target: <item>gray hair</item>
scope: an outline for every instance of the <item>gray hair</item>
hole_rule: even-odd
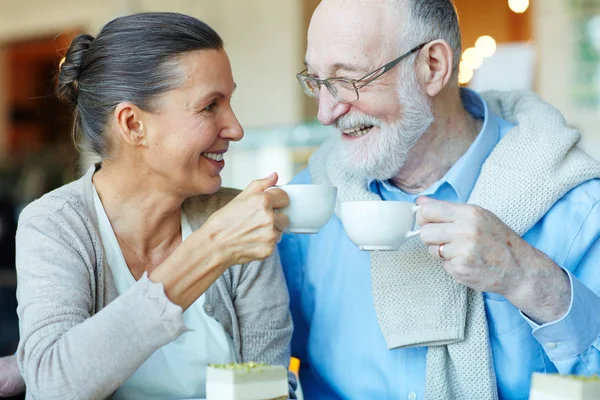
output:
[[[110,141],[105,132],[109,115],[120,102],[128,101],[147,111],[153,111],[153,101],[160,95],[179,86],[184,80],[177,63],[179,57],[185,53],[197,50],[222,50],[223,41],[214,30],[204,23],[192,17],[175,13],[142,13],[117,18],[106,24],[96,38],[86,34],[78,35],[72,42],[60,69],[58,77],[57,95],[74,106],[74,139],[89,150],[103,158],[108,158]]]
[[[402,42],[415,46],[425,42],[441,39],[449,43],[453,51],[453,76],[457,76],[462,51],[461,36],[460,32],[457,12],[452,0],[402,0],[404,10],[408,10],[408,14],[406,18],[407,23],[402,36]]]

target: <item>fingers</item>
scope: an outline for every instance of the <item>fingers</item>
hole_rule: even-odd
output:
[[[422,226],[431,223],[450,223],[458,221],[465,221],[472,220],[473,216],[477,214],[478,207],[468,204],[464,204],[441,201],[422,196],[417,199],[417,204],[421,206],[416,214],[416,220],[418,224]]]
[[[274,227],[277,231],[282,232],[286,230],[289,225],[289,220],[288,216],[282,213],[275,212],[274,223]]]
[[[283,190],[278,188],[272,188],[264,193],[270,199],[270,203],[273,209],[277,209],[286,208],[289,204],[289,197],[287,193]]]
[[[428,245],[428,252],[433,256],[444,261],[449,261],[457,256],[456,250],[456,246],[452,243],[445,243],[438,245]],[[440,246],[444,246],[441,249]]]
[[[456,229],[453,223],[431,223],[425,225],[421,227],[420,237],[424,244],[429,245],[437,245],[451,242],[455,238],[457,237],[455,230]]]
[[[255,180],[250,183],[238,197],[244,197],[249,195],[263,192],[277,183],[278,179],[278,175],[275,172],[264,178]]]
[[[421,206],[416,214],[416,220],[419,225],[423,226],[429,223],[438,223],[455,222],[455,208],[459,204],[436,200],[422,196],[417,199],[417,204]]]

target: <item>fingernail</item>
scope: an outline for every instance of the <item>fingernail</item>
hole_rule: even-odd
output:
[[[418,197],[416,202],[419,206],[420,205],[424,204],[430,201],[430,198],[429,198],[425,196],[421,196],[419,197]]]

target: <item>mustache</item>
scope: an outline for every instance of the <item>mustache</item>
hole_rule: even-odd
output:
[[[354,128],[358,126],[381,126],[382,122],[377,118],[369,115],[361,114],[354,114],[348,115],[348,114],[342,116],[335,121],[334,125],[336,129],[342,130],[346,130]]]

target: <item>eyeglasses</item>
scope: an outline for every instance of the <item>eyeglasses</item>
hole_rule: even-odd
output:
[[[404,59],[423,48],[428,43],[423,43],[392,61],[378,68],[359,79],[339,78],[330,78],[321,80],[306,74],[308,69],[296,74],[298,80],[304,91],[308,96],[318,98],[320,94],[320,88],[324,85],[334,97],[338,101],[342,103],[351,103],[356,102],[359,98],[358,90],[377,79],[400,63]]]

